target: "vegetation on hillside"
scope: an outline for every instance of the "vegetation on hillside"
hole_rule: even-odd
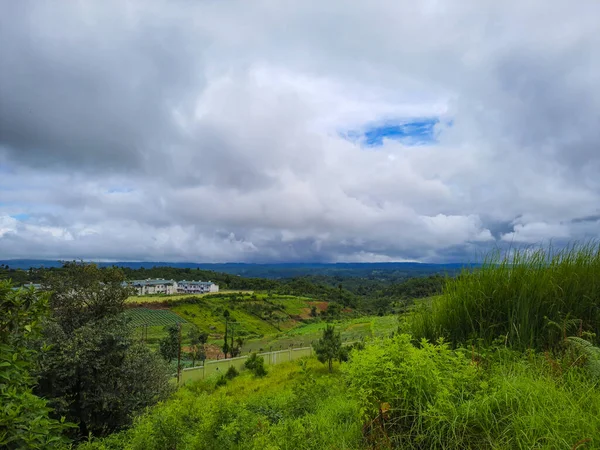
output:
[[[179,281],[185,279],[210,280],[218,284],[221,290],[254,291],[280,295],[307,297],[321,301],[333,302],[362,311],[367,314],[385,314],[396,310],[403,311],[414,299],[439,294],[446,278],[437,273],[442,269],[424,265],[422,269],[417,263],[409,269],[402,270],[386,265],[377,270],[354,268],[343,269],[339,267],[330,270],[331,275],[314,275],[307,275],[299,269],[286,272],[294,277],[275,279],[249,278],[231,274],[190,268],[158,267],[133,269],[126,267],[120,269],[127,279],[165,278]],[[64,272],[66,267],[34,268],[27,270],[9,268],[8,266],[0,266],[0,279],[11,279],[17,285],[28,283],[42,283],[47,277]],[[181,296],[155,296],[147,298],[160,302],[164,299],[174,300]],[[129,302],[149,301],[145,298],[136,297]],[[104,267],[99,270],[115,270],[115,267]],[[458,268],[453,268],[447,273],[454,274]]]
[[[133,337],[131,328],[123,315],[125,300],[129,294],[128,289],[122,287],[123,275],[118,269],[99,270],[95,265],[69,263],[62,271],[49,274],[44,283],[49,293],[50,312],[44,319],[42,332],[37,345],[48,349],[38,359],[35,371],[38,381],[33,392],[47,399],[54,410],[52,416],[65,416],[67,420],[78,425],[78,429],[74,436],[103,435],[116,431],[131,423],[134,414],[168,396],[171,390],[169,382],[170,372],[159,356]]]
[[[41,322],[48,311],[48,293],[37,293],[32,290],[13,291],[11,283],[2,280],[0,284],[0,365],[0,447],[8,449],[30,448],[34,449],[59,448],[67,442],[62,434],[68,426],[60,420],[55,420],[50,417],[51,409],[43,398],[34,395],[32,389],[37,380],[32,374],[36,361],[47,348],[34,346],[41,333]]]
[[[50,418],[66,410],[68,419],[85,427],[98,437],[113,430],[117,431],[104,438],[93,437],[78,447],[84,449],[324,449],[396,448],[405,449],[600,449],[600,348],[596,345],[600,324],[600,247],[591,244],[559,251],[543,250],[510,253],[507,258],[492,257],[481,267],[451,280],[427,280],[443,293],[404,311],[400,327],[393,317],[360,317],[338,322],[333,316],[347,311],[341,296],[328,302],[331,313],[312,317],[310,307],[320,304],[303,297],[278,297],[274,292],[232,297],[204,297],[168,306],[186,319],[186,337],[194,338],[197,346],[207,341],[228,314],[228,323],[244,314],[253,318],[305,314],[307,323],[278,333],[287,339],[319,336],[314,345],[317,357],[270,367],[266,374],[259,354],[250,356],[242,373],[235,370],[183,386],[170,397],[151,407],[158,397],[141,402],[149,408],[130,409],[131,395],[154,383],[126,364],[131,341],[116,324],[125,319],[122,310],[124,294],[117,289],[118,274],[87,268],[95,276],[75,271],[70,281],[55,282],[50,303],[51,312],[36,348],[49,343],[55,344],[40,360],[60,382],[89,399],[82,410],[73,396],[48,395],[56,411],[49,414],[42,400],[30,397],[35,378],[28,378],[17,388],[42,409],[37,412],[51,428],[60,424]],[[351,336],[368,336],[366,342],[348,351],[341,342]],[[118,426],[104,416],[107,406],[117,413]],[[165,358],[173,358],[175,327],[171,336]],[[91,418],[105,421],[101,426],[84,413],[94,407],[101,413]],[[16,341],[10,343],[24,359],[29,358]],[[90,387],[93,379],[101,387],[99,397]],[[215,326],[192,328],[214,318]],[[389,296],[402,299],[403,292],[392,289]],[[423,285],[421,281],[406,290],[419,291]],[[154,365],[146,364],[144,371],[155,374]],[[120,403],[110,403],[114,395],[124,396]],[[105,379],[93,378],[94,370],[101,371]],[[25,375],[34,368],[26,363],[22,368]],[[57,324],[71,333],[53,331]],[[118,380],[108,387],[102,380]],[[42,382],[33,391],[42,394]],[[330,287],[339,294],[343,287]]]
[[[350,352],[348,363],[332,362],[332,373],[313,359],[271,367],[267,375],[258,379],[245,372],[232,379],[212,379],[182,387],[175,398],[147,411],[130,429],[103,440],[85,444],[84,449],[139,448],[255,449],[390,448],[413,449],[600,449],[599,348],[594,344],[600,301],[596,291],[598,249],[587,246],[572,248],[560,253],[530,252],[513,255],[508,262],[496,259],[473,273],[465,273],[447,284],[443,294],[411,312],[402,327],[416,333],[374,338]],[[334,330],[330,328],[322,338],[337,342]]]
[[[523,350],[534,348],[540,350],[555,349],[567,335],[582,333],[600,336],[600,244],[571,246],[564,249],[534,249],[516,250],[505,256],[494,252],[478,270],[463,273],[446,284],[443,295],[438,297],[418,314],[408,316],[407,329],[417,337],[433,340],[443,336],[454,345],[465,344],[473,339],[487,346],[499,338],[509,347]]]

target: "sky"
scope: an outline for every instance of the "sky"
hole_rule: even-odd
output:
[[[331,0],[65,1],[53,2],[0,0],[0,183],[0,259],[20,258],[214,262],[468,261],[494,247],[582,241],[600,238],[600,1],[569,2],[561,0],[420,0]]]

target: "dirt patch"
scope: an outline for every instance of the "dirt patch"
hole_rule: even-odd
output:
[[[311,306],[307,308],[302,308],[301,313],[299,316],[292,316],[292,318],[298,320],[297,317],[301,320],[310,319],[314,317],[312,316],[311,315],[311,307],[314,306],[317,308],[317,313],[323,312],[327,309],[328,303],[324,302],[313,301],[307,303]]]
[[[220,347],[214,344],[206,344],[205,346],[205,350],[207,359],[212,360],[219,359],[223,359],[226,357],[225,356]]]
[[[312,306],[316,306],[317,310],[321,311],[325,311],[327,309],[328,303],[323,301],[319,302],[311,301],[313,302],[309,302],[309,304],[312,308]]]

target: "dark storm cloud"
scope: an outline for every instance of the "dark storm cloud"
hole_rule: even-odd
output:
[[[140,17],[128,20],[125,3],[120,7],[111,2],[91,4],[66,2],[50,3],[4,1],[0,18],[0,39],[3,43],[0,60],[0,143],[17,162],[40,167],[47,165],[68,166],[96,171],[108,168],[118,171],[136,169],[154,165],[165,147],[177,142],[178,136],[172,114],[174,108],[186,108],[185,94],[202,85],[202,72],[194,68],[194,56],[204,47],[201,39],[196,40],[196,46],[192,48],[184,27],[173,21],[165,21],[142,11]]]

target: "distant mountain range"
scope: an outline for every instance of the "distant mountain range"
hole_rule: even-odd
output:
[[[406,262],[376,263],[287,263],[265,264],[237,263],[217,263],[163,262],[157,261],[155,262],[124,262],[96,263],[101,267],[115,266],[133,269],[150,269],[154,267],[170,267],[184,269],[198,269],[250,277],[278,279],[309,275],[322,275],[346,277],[374,277],[379,273],[392,274],[409,277],[416,276],[423,276],[436,273],[443,273],[454,274],[467,267],[473,267],[473,265],[463,263],[437,264]],[[11,260],[0,260],[0,265],[8,265],[11,269],[48,268],[63,266],[60,261],[50,260],[25,259],[15,259]]]

